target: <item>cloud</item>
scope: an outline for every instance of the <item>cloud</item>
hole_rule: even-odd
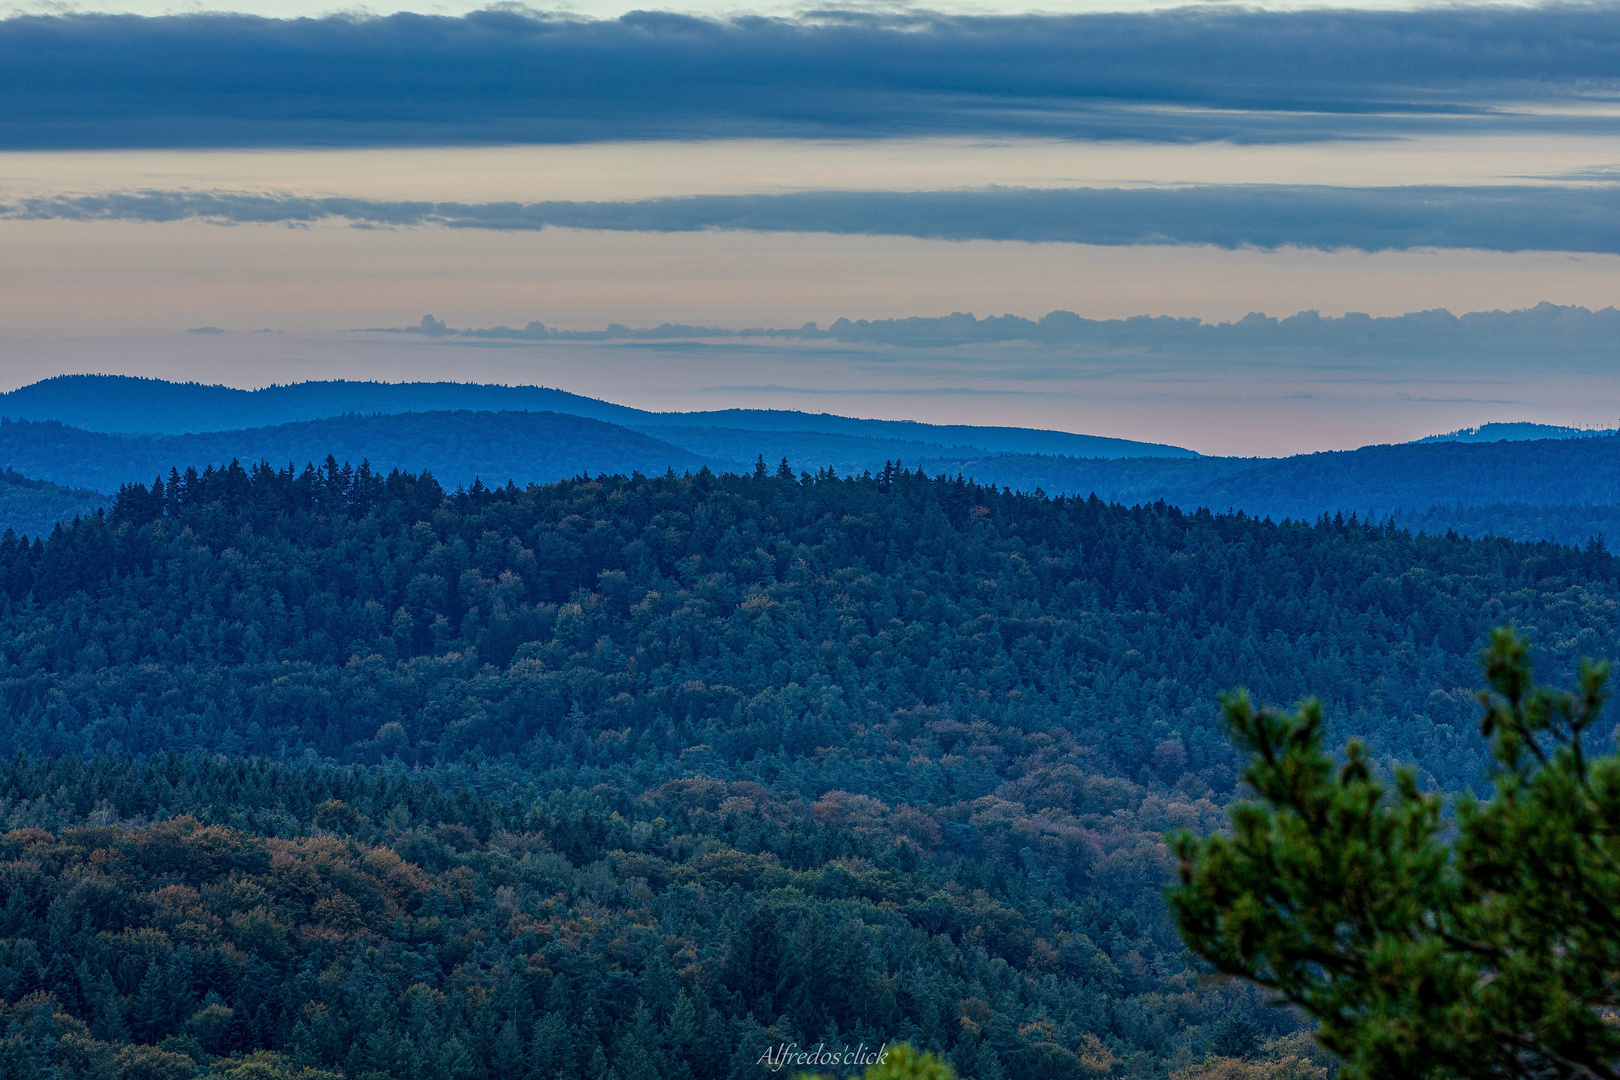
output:
[[[1415,396],[1402,393],[1397,395],[1399,400],[1427,403],[1464,404],[1494,404],[1505,405],[1524,404],[1523,399],[1499,399],[1464,397],[1449,397]],[[1431,437],[1417,441],[1431,441],[1440,437]]]
[[[1107,320],[1088,319],[1067,311],[1052,311],[1036,321],[1010,315],[982,318],[960,313],[942,317],[835,321],[824,333],[841,342],[921,347],[1024,341],[1055,345],[1193,356],[1229,353],[1258,358],[1274,353],[1331,358],[1421,357],[1435,360],[1460,359],[1476,361],[1547,356],[1620,359],[1620,311],[1611,306],[1597,311],[1545,302],[1528,309],[1453,314],[1442,309],[1375,318],[1358,312],[1330,318],[1308,310],[1281,319],[1254,312],[1235,322],[1211,323],[1195,318],[1148,316]]]
[[[1613,131],[1615,119],[1593,113],[1548,117],[1544,106],[1580,106],[1615,94],[1620,11],[1614,4],[1388,11],[1275,12],[1194,8],[1168,12],[992,16],[826,13],[800,19],[749,17],[724,20],[644,11],[605,21],[496,9],[458,17],[415,15],[279,20],[228,14],[149,17],[103,15],[23,16],[0,20],[0,148],[447,143],[741,135],[856,136],[956,133],[1015,133],[1091,138],[1282,140],[1496,125]]]
[[[742,329],[666,323],[654,327],[634,328],[615,323],[601,330],[587,331],[548,327],[537,320],[531,320],[522,328],[499,326],[484,328],[454,328],[428,313],[414,326],[391,328],[370,328],[365,332],[420,335],[432,338],[483,339],[529,341],[573,341],[646,340],[667,341],[685,339],[776,337],[799,338],[830,338],[827,332],[817,330],[813,322],[796,329],[783,330],[764,328]]]
[[[1550,358],[1607,368],[1620,359],[1620,311],[1613,307],[1597,310],[1543,303],[1528,309],[1453,314],[1441,309],[1378,318],[1357,312],[1330,318],[1308,310],[1282,319],[1257,313],[1226,323],[1162,316],[1142,316],[1125,319],[1090,319],[1060,309],[1035,320],[1011,315],[979,318],[971,314],[867,320],[837,319],[824,329],[811,322],[797,328],[736,329],[668,324],[644,328],[612,324],[602,330],[563,330],[533,320],[524,327],[454,328],[428,314],[417,326],[373,329],[371,333],[418,334],[454,342],[475,339],[552,342],[759,338],[836,341],[848,345],[934,348],[1019,342],[1086,351],[1091,354],[1198,358],[1237,355],[1253,361],[1289,357],[1327,362],[1354,360],[1487,362]],[[849,394],[923,394],[986,393],[978,388],[841,388]],[[1520,400],[1461,396],[1416,396],[1398,393],[1404,401],[1482,404],[1519,404]],[[813,388],[778,384],[708,386],[706,390],[821,393]],[[1318,393],[1300,390],[1285,395],[1288,399],[1314,400]]]
[[[888,396],[917,397],[944,396],[990,397],[1039,397],[1049,395],[1046,391],[996,389],[979,387],[839,387],[836,392],[843,396]],[[777,384],[732,384],[704,387],[704,391],[725,392],[760,392],[825,396],[829,393],[825,387],[793,386]]]
[[[1118,352],[1207,357],[1230,351],[1257,358],[1272,353],[1329,358],[1521,359],[1542,356],[1620,361],[1620,311],[1613,307],[1597,310],[1543,303],[1527,309],[1454,314],[1442,309],[1376,318],[1358,312],[1330,318],[1308,310],[1282,319],[1257,313],[1224,324],[1162,315],[1098,320],[1057,309],[1036,320],[1010,315],[979,318],[971,314],[868,320],[837,319],[824,329],[813,323],[785,329],[734,329],[668,324],[641,328],[612,324],[601,330],[562,330],[532,320],[526,327],[454,328],[428,314],[417,326],[378,329],[369,332],[423,335],[455,341],[468,338],[534,341],[605,341],[767,337],[906,347],[942,347],[1020,342]],[[1401,400],[1456,403],[1515,404],[1516,400],[1463,397],[1415,397],[1402,393]],[[772,384],[709,387],[713,390],[813,392],[810,388]],[[950,387],[930,390],[878,388],[847,393],[983,393]],[[1317,393],[1302,391],[1285,395],[1294,399],[1316,399]]]
[[[707,195],[616,202],[436,203],[218,192],[152,191],[30,198],[0,204],[0,218],[160,221],[196,219],[226,223],[306,223],[337,219],[365,226],[436,226],[504,230],[565,228],[662,232],[733,230],[906,236],[932,239],[1083,243],[1097,245],[1200,244],[1221,247],[1352,249],[1371,251],[1435,248],[1620,254],[1620,185],[1573,188],[1544,186],[1359,188],[1275,185],[1211,185],[1172,189],[991,189],[939,192],[825,191],[771,195]]]

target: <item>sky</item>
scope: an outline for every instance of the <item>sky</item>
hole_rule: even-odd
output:
[[[345,4],[319,0],[250,0],[232,5],[231,11],[279,19],[355,14],[386,15],[402,12],[454,16],[469,14],[490,5],[470,0],[421,3],[403,9],[393,4]],[[220,10],[218,5],[198,0],[127,0],[112,3],[57,0],[21,0],[1,9],[8,14],[44,15],[95,12],[157,16],[207,13]],[[792,17],[823,6],[790,3],[740,4],[732,0],[690,0],[667,9],[689,15],[725,18],[754,15]],[[1045,13],[1085,13],[1115,11],[1153,11],[1186,6],[1179,0],[1130,0],[1124,3],[1107,0],[1061,0],[1041,4],[1038,10]],[[616,0],[574,0],[544,6],[543,10],[593,18],[615,18],[638,8]],[[956,14],[1020,14],[1032,9],[1016,0],[960,0],[950,3],[929,5],[931,9]],[[1432,0],[1383,0],[1359,6],[1375,9],[1398,10],[1445,6]],[[1343,6],[1327,0],[1290,0],[1266,5],[1279,11]],[[904,11],[915,5],[893,3],[858,5],[864,9]]]
[[[0,382],[7,389],[57,373],[103,371],[255,386],[307,378],[437,378],[542,383],[646,408],[776,407],[945,422],[1020,424],[1176,443],[1210,453],[1279,454],[1393,441],[1501,419],[1612,426],[1620,414],[1620,335],[1581,330],[1550,351],[1507,323],[1472,323],[1461,352],[1443,329],[1385,339],[1376,352],[1215,332],[1171,346],[1132,322],[1096,340],[913,342],[665,333],[602,341],[399,334],[429,314],[455,328],[686,325],[728,331],[967,313],[1035,319],[1056,310],[1099,321],[1154,315],[1232,324],[1248,315],[1606,309],[1620,292],[1620,5],[1165,7],[1139,3],[921,8],[439,9],[380,15],[270,0],[229,12],[142,3],[21,5],[0,30]]]

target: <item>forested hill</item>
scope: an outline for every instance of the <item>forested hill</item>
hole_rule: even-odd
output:
[[[305,464],[328,456],[385,471],[394,468],[429,471],[449,486],[544,482],[582,474],[687,472],[709,466],[717,471],[747,472],[762,455],[774,468],[785,457],[801,469],[859,474],[902,460],[933,475],[956,475],[1017,490],[1079,495],[1126,503],[1165,501],[1185,509],[1241,509],[1254,516],[1311,520],[1327,511],[1424,521],[1426,527],[1474,532],[1484,520],[1500,521],[1508,535],[1585,543],[1587,521],[1609,536],[1620,517],[1620,437],[1386,445],[1276,459],[1143,457],[1115,459],[993,454],[904,440],[905,424],[883,438],[826,431],[750,430],[661,423],[639,429],[556,412],[438,412],[342,416],[264,428],[168,436],[115,435],[76,429],[56,422],[0,421],[0,464],[29,477],[75,488],[113,492],[123,483],[167,474],[176,462],[221,467],[234,460]],[[1581,514],[1532,510],[1452,515],[1453,508],[1514,507],[1583,507]],[[38,514],[0,518],[20,531],[38,531]]]
[[[255,1051],[272,1077],[309,1067],[354,1077],[744,1077],[771,1042],[905,1039],[939,1050],[974,1080],[1162,1074],[1206,1055],[1251,1056],[1294,1024],[1232,986],[1202,984],[1162,914],[1166,829],[1214,826],[1234,792],[1235,764],[1216,719],[1216,692],[1242,682],[1270,702],[1321,694],[1335,735],[1364,735],[1381,763],[1415,761],[1423,784],[1479,782],[1475,657],[1492,625],[1511,620],[1532,635],[1545,676],[1562,677],[1582,654],[1620,654],[1620,563],[1604,551],[1422,536],[1339,518],[1298,525],[1088,499],[1041,499],[891,468],[873,477],[692,474],[446,491],[430,478],[331,466],[318,470],[233,467],[120,490],[114,507],[28,544],[0,538],[0,747],[27,753],[0,771],[2,881],[0,973],[9,1054],[79,1077],[98,1061],[175,1077]]]
[[[1421,442],[1477,442],[1516,441],[1548,439],[1601,437],[1614,434],[1614,429],[1592,429],[1527,422],[1496,422],[1429,436],[1416,441]]]
[[[1180,461],[1141,459],[1097,461],[1006,455],[959,462],[957,468],[983,482],[1027,490],[1087,494],[1127,503],[1162,499],[1185,508],[1242,509],[1253,515],[1310,520],[1325,512],[1383,515],[1426,511],[1438,506],[1481,506],[1494,504],[1595,505],[1620,503],[1620,436],[1480,443],[1450,442],[1384,445],[1271,459],[1207,458]]]
[[[176,435],[266,427],[352,414],[368,415],[457,410],[555,412],[620,424],[644,414],[638,410],[552,388],[533,386],[515,387],[461,383],[400,383],[317,381],[274,386],[252,391],[225,386],[125,376],[83,374],[54,376],[0,395],[0,415],[15,419],[53,421],[99,433]]]
[[[11,469],[0,470],[0,529],[9,528],[26,535],[47,535],[57,522],[92,513],[110,503],[109,499],[97,491],[64,487],[50,482],[27,477]]]
[[[431,471],[455,484],[547,481],[582,473],[693,470],[706,464],[702,457],[649,436],[604,421],[548,412],[440,412],[394,415],[354,415],[247,430],[164,436],[113,435],[74,428],[55,422],[0,421],[0,460],[23,475],[113,493],[124,483],[167,475],[176,463],[222,467],[234,460],[305,464],[322,461],[329,453],[356,464],[366,461],[383,471],[399,466]]]
[[[964,446],[991,453],[1013,452],[1108,458],[1127,456],[1197,457],[1184,448],[1125,439],[1030,428],[930,424],[911,421],[865,419],[787,410],[734,409],[700,412],[650,412],[547,387],[445,382],[386,383],[336,380],[275,385],[251,391],[222,386],[110,375],[62,375],[0,394],[0,416],[38,421],[51,420],[92,431],[119,434],[190,434],[275,426],[352,414],[368,415],[457,411],[488,412],[549,412],[604,421],[636,429],[706,428],[737,434],[764,432],[814,433],[877,443],[927,445],[931,455]],[[734,438],[719,458],[752,462],[760,447],[738,446]],[[863,457],[880,463],[887,447],[868,447]],[[830,458],[815,465],[836,463]]]
[[[1473,708],[1470,696],[1448,711],[1404,695],[1435,679],[1470,687],[1474,652],[1487,627],[1512,616],[1536,624],[1541,594],[1608,596],[1618,567],[1603,551],[1425,537],[1352,522],[1283,525],[1154,505],[1129,509],[1092,499],[1040,499],[900,470],[860,479],[770,474],[576,480],[553,485],[444,492],[432,478],[329,465],[324,470],[231,467],[122,489],[112,509],[26,546],[9,539],[0,551],[0,586],[15,633],[3,738],[51,753],[117,744],[136,750],[240,738],[251,751],[375,761],[376,714],[346,711],[335,683],[326,706],[307,702],[282,664],[306,665],[311,679],[372,655],[389,691],[374,704],[409,737],[389,750],[409,762],[447,760],[471,746],[514,751],[579,709],[614,730],[696,713],[726,724],[714,737],[731,748],[773,747],[768,731],[804,750],[841,744],[846,724],[874,722],[887,708],[926,709],[957,703],[1001,730],[1064,724],[1126,774],[1172,732],[1198,763],[1222,758],[1212,702],[1217,689],[1242,681],[1272,701],[1321,692],[1391,752],[1426,761],[1425,723],[1456,724]],[[213,707],[191,736],[151,715],[149,662],[179,689],[194,671],[209,673]],[[487,670],[503,673],[476,692],[497,695],[458,723],[412,696],[435,676]],[[33,723],[33,709],[77,699],[47,695],[30,671],[60,690],[97,684],[96,703],[75,722]],[[566,692],[499,705],[509,679],[575,669]],[[1598,607],[1584,635],[1564,626],[1542,646],[1602,652],[1611,628]],[[918,801],[937,801],[939,778],[903,769],[869,778]],[[763,700],[826,681],[838,691],[766,707]],[[966,760],[950,778],[981,795],[990,780]],[[1448,783],[1473,780],[1479,759],[1444,768]],[[164,700],[174,719],[190,717],[184,692]],[[111,689],[137,667],[145,690]],[[734,688],[683,698],[691,682]],[[269,684],[252,675],[263,663],[282,673]],[[47,635],[38,619],[73,615]],[[1381,673],[1375,693],[1359,664]]]

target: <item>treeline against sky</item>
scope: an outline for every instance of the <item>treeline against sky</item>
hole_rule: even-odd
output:
[[[1549,675],[1615,650],[1620,564],[1603,550],[1423,536],[1343,518],[1286,526],[1239,516],[1027,496],[893,468],[867,478],[775,473],[601,478],[447,493],[433,478],[328,463],[318,470],[226,467],[123,488],[111,509],[34,540],[0,537],[0,748],[0,879],[6,887],[0,985],[14,1027],[3,1052],[86,1076],[139,1067],[177,1078],[203,1065],[227,1075],[254,1052],[271,1076],[318,1069],[360,1076],[743,1076],[769,1042],[901,1038],[944,1053],[965,1077],[1150,1075],[1289,1032],[1296,1021],[1197,976],[1162,913],[1166,829],[1217,825],[1237,774],[1214,709],[1217,691],[1243,682],[1271,702],[1322,694],[1335,732],[1367,736],[1381,762],[1415,761],[1424,784],[1478,784],[1486,761],[1474,718],[1475,654],[1489,626],[1511,620],[1532,634]],[[1256,1017],[1247,1039],[1231,1039],[1239,1013]]]

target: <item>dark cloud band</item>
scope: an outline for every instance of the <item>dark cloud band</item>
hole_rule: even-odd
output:
[[[1613,119],[1516,114],[1517,103],[1576,103],[1611,97],[1620,83],[1620,7],[1609,5],[1392,11],[1269,12],[1196,9],[1159,13],[984,17],[823,15],[814,20],[746,18],[725,21],[646,12],[595,22],[492,10],[457,18],[399,14],[384,18],[266,19],[238,15],[17,17],[0,21],[0,147],[547,141],[733,135],[1037,134],[1076,137],[1289,139],[1510,124],[1612,129]]]
[[[1292,246],[1373,251],[1421,248],[1465,248],[1505,251],[1541,250],[1620,254],[1620,185],[1577,188],[1548,186],[1344,188],[1312,186],[1244,185],[1168,189],[997,189],[938,192],[813,192],[778,195],[692,196],[621,202],[435,203],[246,194],[153,191],[28,199],[0,205],[0,217],[143,221],[206,220],[224,223],[307,223],[335,219],[369,227],[430,226],[503,230],[537,230],[551,227],[654,232],[733,230],[905,236],[931,239],[1085,243],[1098,245],[1203,244],[1227,248]]]
[[[1359,312],[1329,318],[1310,310],[1281,319],[1254,312],[1234,322],[1214,323],[1192,318],[1141,316],[1124,319],[1089,319],[1069,311],[1055,310],[1037,319],[1008,315],[979,318],[969,313],[870,320],[839,318],[823,329],[813,322],[794,328],[732,328],[668,323],[648,328],[612,324],[601,330],[562,329],[531,320],[522,329],[504,326],[455,328],[428,314],[415,326],[372,329],[373,333],[408,334],[449,341],[618,342],[743,338],[767,338],[926,348],[1025,342],[1139,356],[1143,353],[1206,359],[1226,353],[1252,358],[1285,355],[1331,361],[1384,359],[1465,362],[1555,359],[1568,369],[1600,362],[1607,371],[1620,355],[1620,311],[1612,306],[1596,311],[1544,302],[1530,309],[1453,314],[1440,309],[1377,318]]]

